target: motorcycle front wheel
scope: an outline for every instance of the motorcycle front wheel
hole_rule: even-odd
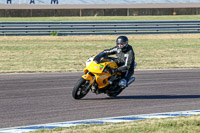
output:
[[[75,85],[72,92],[72,97],[75,99],[80,99],[84,97],[89,91],[89,89],[87,88],[89,84],[89,82],[87,83],[85,79],[81,77],[79,81],[78,79],[78,81]]]

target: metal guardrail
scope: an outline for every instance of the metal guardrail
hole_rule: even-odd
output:
[[[71,35],[109,35],[132,34],[173,34],[200,33],[200,20],[173,21],[171,20],[169,21],[62,21],[58,22],[50,21],[36,21],[10,22],[4,22],[0,21],[0,36],[26,36],[56,35],[60,36]]]

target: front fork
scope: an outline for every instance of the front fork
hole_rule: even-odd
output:
[[[95,79],[95,76],[89,75],[91,74],[86,73],[86,74],[81,77],[83,78],[90,83],[86,86],[85,91],[88,91],[93,83],[94,83]]]
[[[92,85],[85,83],[88,84],[84,87],[83,92],[84,93],[86,94],[89,90],[91,86]],[[87,81],[86,80],[86,82],[87,82]]]

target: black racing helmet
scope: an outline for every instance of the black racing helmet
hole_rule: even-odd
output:
[[[125,48],[128,46],[128,38],[125,36],[119,36],[116,40],[116,44],[118,48],[124,49]],[[121,44],[123,46],[118,46]]]

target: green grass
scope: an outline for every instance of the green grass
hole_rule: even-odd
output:
[[[0,17],[0,21],[104,21],[125,20],[200,20],[200,15],[168,15],[165,15],[161,16],[99,16],[93,17],[95,16],[87,17]]]
[[[115,40],[118,36],[113,36],[69,36],[59,37],[55,36],[41,37],[0,37],[0,73],[27,72],[54,72],[77,71],[82,71],[85,66],[85,61],[91,56],[97,54],[105,49],[115,46]],[[157,69],[180,68],[200,68],[200,35],[196,34],[197,35],[147,35],[141,36],[133,35],[129,36],[129,41],[135,50],[136,60],[138,64],[137,69]]]
[[[140,120],[129,122],[110,124],[101,124],[85,126],[77,126],[66,128],[59,128],[51,130],[39,130],[33,133],[199,133],[200,131],[200,115],[195,115],[193,116],[186,116],[171,118],[154,119]]]

